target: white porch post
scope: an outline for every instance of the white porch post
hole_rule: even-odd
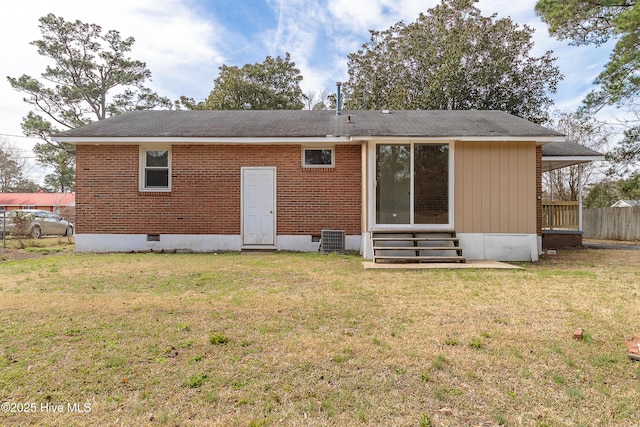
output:
[[[550,203],[549,204],[548,210],[549,218],[549,229],[553,231],[554,225],[554,207],[553,203]],[[548,173],[549,179],[549,183],[550,201],[553,202],[554,198],[553,189],[553,170],[550,170],[546,173]]]
[[[578,217],[579,222],[578,226],[578,230],[581,231],[583,230],[583,226],[582,222],[583,218],[582,195],[582,163],[578,163],[578,202],[579,200],[578,209],[578,213],[579,219]]]

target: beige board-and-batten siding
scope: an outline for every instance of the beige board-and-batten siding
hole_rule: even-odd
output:
[[[475,142],[455,142],[455,195],[454,199],[455,231],[461,233],[490,233],[537,234],[536,153],[536,142]]]

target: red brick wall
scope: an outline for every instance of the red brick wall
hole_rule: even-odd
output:
[[[240,234],[240,167],[276,166],[277,198],[277,234],[319,234],[322,228],[344,229],[349,234],[361,234],[361,156],[360,146],[335,146],[336,167],[331,169],[301,168],[301,145],[255,145],[243,146],[221,145],[173,145],[172,150],[172,191],[168,193],[140,193],[138,186],[139,162],[139,147],[120,145],[78,145],[76,157],[76,232],[104,234]]]
[[[544,233],[542,236],[542,249],[555,249],[573,247],[582,247],[582,233],[563,233],[559,232],[557,233]]]

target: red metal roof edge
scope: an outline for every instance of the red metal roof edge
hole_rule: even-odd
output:
[[[9,206],[70,206],[75,205],[75,193],[0,193],[0,205]]]

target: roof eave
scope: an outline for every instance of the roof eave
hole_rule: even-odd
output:
[[[350,136],[339,136],[329,135],[325,136],[275,137],[196,137],[175,135],[177,136],[149,136],[111,137],[107,136],[95,137],[89,137],[75,136],[71,137],[59,136],[51,137],[52,141],[73,144],[148,144],[152,143],[179,144],[288,144],[311,143],[322,143],[337,144],[354,143],[373,140],[380,141],[408,141],[412,140],[435,141],[449,140],[460,141],[491,142],[516,142],[520,141],[533,142],[540,144],[565,141],[564,136],[457,136],[453,135],[427,136],[414,135],[408,136],[376,136],[372,135]]]
[[[592,156],[542,156],[542,172],[547,172],[572,166],[579,164],[591,162],[596,161],[605,161],[605,155],[594,155]]]
[[[603,155],[593,156],[542,156],[542,161],[553,162],[560,162],[573,161],[577,163],[581,162],[604,161],[606,157]]]
[[[328,135],[324,137],[218,137],[196,137],[182,136],[160,137],[51,137],[52,141],[73,144],[162,144],[242,144],[294,144],[307,143],[338,144],[353,143],[349,137]]]
[[[365,141],[374,140],[378,141],[419,140],[427,141],[431,140],[436,141],[448,140],[461,141],[486,142],[534,142],[544,144],[554,142],[561,142],[565,141],[565,136],[454,136],[450,135],[434,136],[374,136],[352,136],[350,140],[357,141]]]

